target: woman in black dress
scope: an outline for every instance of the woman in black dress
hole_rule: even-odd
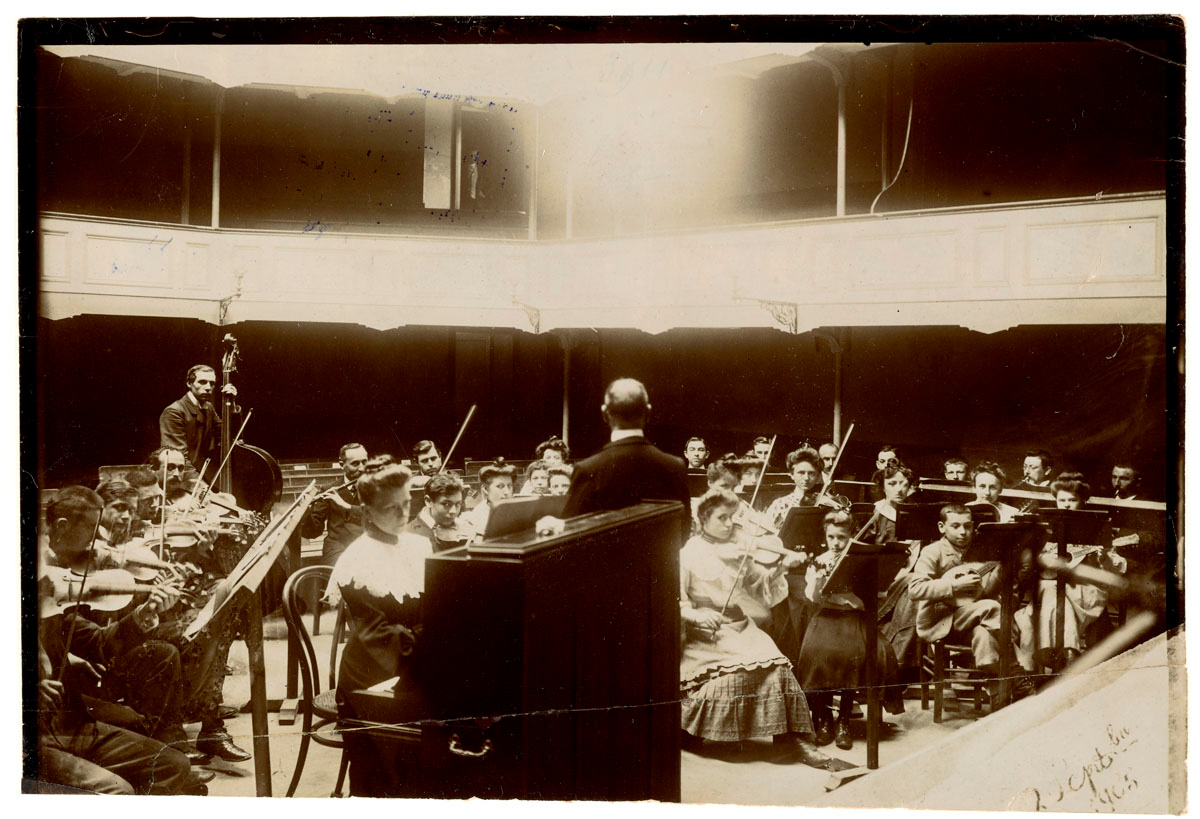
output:
[[[421,597],[424,590],[424,560],[434,552],[428,539],[403,530],[408,520],[410,471],[394,462],[373,470],[371,462],[356,486],[364,508],[364,533],[341,554],[331,576],[325,597],[335,604],[345,601],[354,627],[341,659],[336,696],[341,719],[356,717],[346,693],[396,678],[396,722],[416,722],[429,715],[420,684]],[[401,796],[401,786],[364,731],[344,731],[343,736],[350,762],[349,773],[352,796]]]

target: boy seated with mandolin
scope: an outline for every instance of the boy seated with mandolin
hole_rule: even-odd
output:
[[[909,596],[917,602],[916,627],[918,636],[928,642],[937,642],[951,635],[970,640],[976,667],[994,674],[1000,670],[998,635],[1000,624],[1000,603],[992,597],[996,594],[999,578],[998,563],[965,563],[963,557],[973,540],[974,527],[970,511],[962,504],[949,504],[941,508],[938,528],[942,537],[922,549],[909,581]]]

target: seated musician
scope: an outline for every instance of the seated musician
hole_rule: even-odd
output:
[[[422,440],[413,446],[413,453],[418,470],[423,477],[430,478],[438,473],[442,467],[442,459],[433,441],[429,440]]]
[[[1022,466],[1023,480],[1013,488],[1029,491],[1035,491],[1048,488],[1050,484],[1050,477],[1052,465],[1052,459],[1049,453],[1041,449],[1031,449],[1026,452]]]
[[[912,571],[920,554],[921,544],[916,540],[908,542],[909,558],[892,581],[878,610],[880,633],[890,642],[902,673],[908,675],[915,672],[919,665],[918,646],[916,638],[916,606],[909,595],[908,586]],[[864,536],[869,541],[879,545],[896,541],[897,505],[908,501],[912,497],[914,475],[910,469],[896,461],[875,472],[873,478],[877,489],[884,496],[874,504],[874,511]]]
[[[1040,648],[1035,657],[1032,602],[1019,609],[1014,615],[1014,639],[1018,662],[1029,673],[1048,666],[1059,671],[1086,649],[1086,637],[1088,630],[1107,609],[1108,595],[1105,588],[1088,584],[1065,583],[1064,594],[1067,604],[1064,610],[1062,646],[1057,646],[1057,584],[1054,572],[1041,572],[1037,592],[1040,596],[1039,629],[1036,643]],[[1067,544],[1071,565],[1083,563],[1115,573],[1125,573],[1127,561],[1109,545],[1097,544]],[[1063,472],[1050,486],[1059,509],[1081,509],[1090,496],[1090,488],[1079,473]],[[1058,554],[1058,543],[1051,541],[1044,544],[1043,553]]]
[[[706,463],[708,456],[708,450],[704,439],[697,437],[692,437],[687,440],[685,446],[684,457],[687,464],[688,473],[699,474],[704,472]]]
[[[300,524],[301,535],[311,540],[324,535],[321,558],[322,564],[333,566],[344,549],[362,533],[361,507],[356,494],[355,483],[362,472],[368,458],[367,450],[359,443],[349,443],[342,446],[339,453],[339,460],[343,473],[343,484],[325,491],[312,502]]]
[[[1139,499],[1142,495],[1141,486],[1141,475],[1139,470],[1129,462],[1122,462],[1113,466],[1111,477],[1111,482],[1114,499],[1131,500]]]
[[[821,485],[828,487],[827,492],[833,492],[833,470],[838,458],[839,450],[838,446],[831,442],[826,442],[819,447],[818,452],[821,462]]]
[[[807,694],[816,730],[816,745],[822,746],[836,740],[837,747],[848,751],[853,745],[849,730],[856,690],[865,686],[866,634],[863,616],[865,607],[863,601],[849,590],[826,588],[826,584],[841,556],[849,546],[856,526],[848,513],[833,511],[824,518],[826,550],[816,557],[807,572],[807,598],[820,608],[807,626],[798,663],[798,680]],[[880,684],[885,685],[883,703],[890,714],[904,713],[902,688],[895,684],[898,676],[897,660],[890,643],[878,634],[876,644]],[[831,715],[832,697],[840,690],[841,696],[835,731]]]
[[[94,557],[95,568],[103,568],[109,565],[119,567],[125,564],[125,548],[132,538],[133,523],[138,514],[139,496],[137,489],[124,480],[106,480],[97,485],[96,490],[104,504]]]
[[[746,453],[746,457],[762,462],[764,468],[769,469],[769,457],[771,453],[771,439],[764,436],[759,436],[754,439],[751,449]]]
[[[707,492],[719,489],[735,493],[738,487],[738,478],[731,463],[725,460],[718,460],[708,466],[706,470]],[[701,530],[698,513],[699,504],[704,496],[702,495],[691,499],[691,507],[693,522],[693,534],[699,534]],[[744,500],[739,498],[739,511],[744,513],[750,511],[750,505]]]
[[[765,461],[754,458],[752,454],[740,460],[731,455],[720,460],[732,464],[737,463],[739,471],[739,484],[735,491],[740,492],[753,492],[765,465]]]
[[[916,627],[918,636],[928,642],[937,642],[949,636],[970,640],[975,667],[996,677],[1001,669],[998,636],[1000,626],[1000,603],[995,599],[999,578],[998,566],[963,564],[963,556],[974,538],[974,524],[969,510],[961,504],[949,504],[941,508],[938,530],[943,537],[922,549],[909,581],[909,596],[917,602]]]
[[[206,794],[203,777],[192,775],[186,756],[138,732],[97,721],[83,697],[83,691],[95,691],[100,669],[109,663],[111,657],[126,653],[142,643],[157,623],[159,610],[172,604],[168,591],[156,588],[130,614],[103,628],[80,615],[80,606],[63,607],[69,569],[86,567],[103,505],[97,493],[77,485],[60,491],[46,509],[45,547],[39,553],[38,696],[38,780],[98,793]]]
[[[909,500],[914,488],[914,475],[911,469],[896,461],[883,467],[874,473],[873,480],[877,489],[882,495],[881,499],[875,503],[871,526],[868,530],[867,536],[876,544],[888,543],[895,540],[897,512],[896,506]]]
[[[473,509],[462,515],[480,537],[485,532],[492,507],[496,504],[513,496],[513,467],[504,463],[502,458],[481,468],[479,474],[480,485],[483,498]]]
[[[806,699],[792,672],[791,665],[760,625],[768,620],[771,607],[784,600],[789,592],[784,571],[797,563],[796,557],[785,557],[769,569],[744,556],[742,546],[734,540],[734,515],[738,508],[738,498],[722,488],[705,494],[698,506],[702,532],[688,541],[680,553],[680,602],[684,639],[681,662],[682,728],[691,738],[730,743],[767,736],[796,747],[799,762],[816,767],[829,764],[829,759],[810,742],[813,726]]]
[[[569,462],[569,449],[565,441],[555,435],[538,445],[535,450],[535,460],[543,461],[548,468],[566,466]]]
[[[808,448],[801,448],[789,453],[786,460],[788,470],[795,484],[795,489],[790,493],[774,500],[767,509],[766,518],[778,529],[782,524],[789,510],[799,506],[815,506],[819,492],[819,483],[821,472],[821,461],[816,451]]]
[[[967,461],[959,457],[955,456],[945,460],[943,463],[943,472],[945,480],[962,481],[967,480],[967,473],[968,465]]]
[[[970,473],[970,480],[976,494],[976,500],[969,502],[967,506],[982,504],[989,504],[997,510],[999,522],[1004,523],[1010,522],[1019,513],[1019,509],[1001,501],[1000,496],[1005,484],[1006,476],[1002,468],[994,462],[983,462],[976,466]]]
[[[571,467],[567,466],[560,466],[549,468],[549,494],[553,496],[564,496],[568,493],[571,484],[572,472]]]
[[[462,546],[472,541],[477,534],[469,521],[460,519],[463,502],[464,486],[461,478],[454,474],[444,472],[430,478],[424,489],[424,506],[417,516],[408,524],[407,531],[428,538],[434,551],[438,552]]]
[[[156,511],[161,501],[161,490],[158,484],[158,476],[148,467],[143,465],[135,468],[125,474],[124,480],[136,489],[138,496],[138,508],[131,526],[131,537],[139,537],[145,535],[146,523],[157,516]]]
[[[395,687],[398,722],[418,721],[428,716],[417,669],[420,653],[420,609],[425,577],[424,559],[433,553],[430,540],[407,530],[411,472],[400,464],[389,464],[373,471],[370,464],[356,486],[364,508],[364,533],[343,552],[332,572],[325,598],[335,605],[344,601],[356,625],[342,654],[336,696],[341,720],[357,716],[346,694],[398,677]],[[342,735],[349,761],[350,792],[356,796],[401,796],[392,768],[382,763],[371,739],[364,732],[347,730]],[[440,475],[430,480],[431,484],[453,476]]]
[[[549,466],[543,460],[534,460],[527,467],[524,474],[524,480],[521,490],[517,495],[524,496],[549,494]]]
[[[876,470],[882,470],[889,466],[902,463],[896,447],[889,444],[882,445],[877,453],[876,464]]]
[[[182,693],[180,652],[174,645],[158,639],[147,639],[112,657],[101,677],[98,688],[85,698],[97,717],[103,721],[143,733],[165,742],[173,735],[174,726],[166,724],[173,718],[173,702]],[[104,505],[93,551],[90,572],[111,567],[127,567],[137,573],[120,578],[122,582],[158,582],[159,569],[147,568],[148,563],[160,563],[151,550],[130,539],[129,532],[137,507],[137,491],[123,480],[102,481],[96,490]],[[138,601],[134,600],[117,611],[96,611],[86,605],[82,608],[83,616],[100,626],[115,622],[133,611]],[[186,754],[189,749],[177,748]],[[162,607],[160,614],[170,608]],[[163,579],[174,581],[174,576]]]
[[[244,554],[252,538],[244,526],[231,526],[232,531],[221,533],[212,516],[217,512],[210,504],[200,504],[192,491],[197,477],[183,459],[183,453],[171,447],[161,447],[147,458],[161,482],[164,473],[167,481],[159,487],[167,502],[165,533],[192,535],[191,545],[172,550],[169,561],[176,566],[195,595],[195,605],[178,605],[167,612],[154,637],[174,644],[180,651],[184,692],[174,700],[175,713],[165,719],[163,739],[198,763],[214,755],[232,763],[249,760],[253,756],[235,743],[225,728],[222,704],[229,652],[247,616],[246,606],[228,608],[190,642],[181,636],[197,615],[203,603]],[[152,508],[147,528],[155,537],[163,521],[158,506]],[[180,726],[195,720],[201,725],[194,747]]]

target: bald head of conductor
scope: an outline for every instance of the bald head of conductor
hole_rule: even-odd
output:
[[[629,378],[622,378],[612,382],[606,390],[604,402],[601,407],[602,415],[612,430],[639,431],[644,430],[651,408],[645,386],[639,381]]]

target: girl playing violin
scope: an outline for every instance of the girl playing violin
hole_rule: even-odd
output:
[[[840,749],[849,749],[853,746],[849,728],[856,690],[865,683],[866,636],[863,601],[848,588],[828,588],[827,583],[841,556],[849,546],[854,528],[853,520],[848,514],[834,511],[827,514],[823,521],[827,549],[815,558],[807,573],[807,596],[819,609],[806,630],[798,664],[800,684],[807,694],[815,725],[816,744],[820,746],[835,741]],[[902,689],[892,684],[898,675],[896,658],[890,643],[878,636],[876,646],[885,694],[884,705],[890,714],[904,713]],[[833,696],[840,691],[841,698],[835,730],[831,712]]]
[[[706,470],[707,492],[720,489],[733,493],[737,491],[739,483],[739,476],[729,461],[719,460],[708,465]],[[699,534],[702,528],[699,521],[698,512],[699,504],[704,495],[692,498],[691,507],[693,522],[693,534]],[[739,498],[739,510],[743,512],[750,509],[749,504]]]
[[[682,726],[689,737],[730,743],[766,736],[797,747],[799,761],[818,768],[830,762],[811,742],[812,722],[805,696],[793,675],[791,665],[760,626],[768,621],[771,608],[789,593],[784,571],[800,562],[798,557],[787,557],[768,569],[747,558],[746,549],[754,545],[752,540],[736,541],[733,517],[738,509],[738,498],[725,489],[714,489],[702,498],[698,507],[701,533],[689,540],[680,553],[681,617],[684,634],[681,662]]]
[[[842,510],[848,508],[850,501],[840,496],[827,493],[822,497],[820,491],[822,468],[822,460],[816,451],[809,448],[800,448],[788,454],[786,461],[788,470],[796,486],[793,492],[776,499],[767,509],[766,518],[771,521],[777,530],[782,525],[790,509],[801,506],[816,506],[820,496],[822,502]]]

